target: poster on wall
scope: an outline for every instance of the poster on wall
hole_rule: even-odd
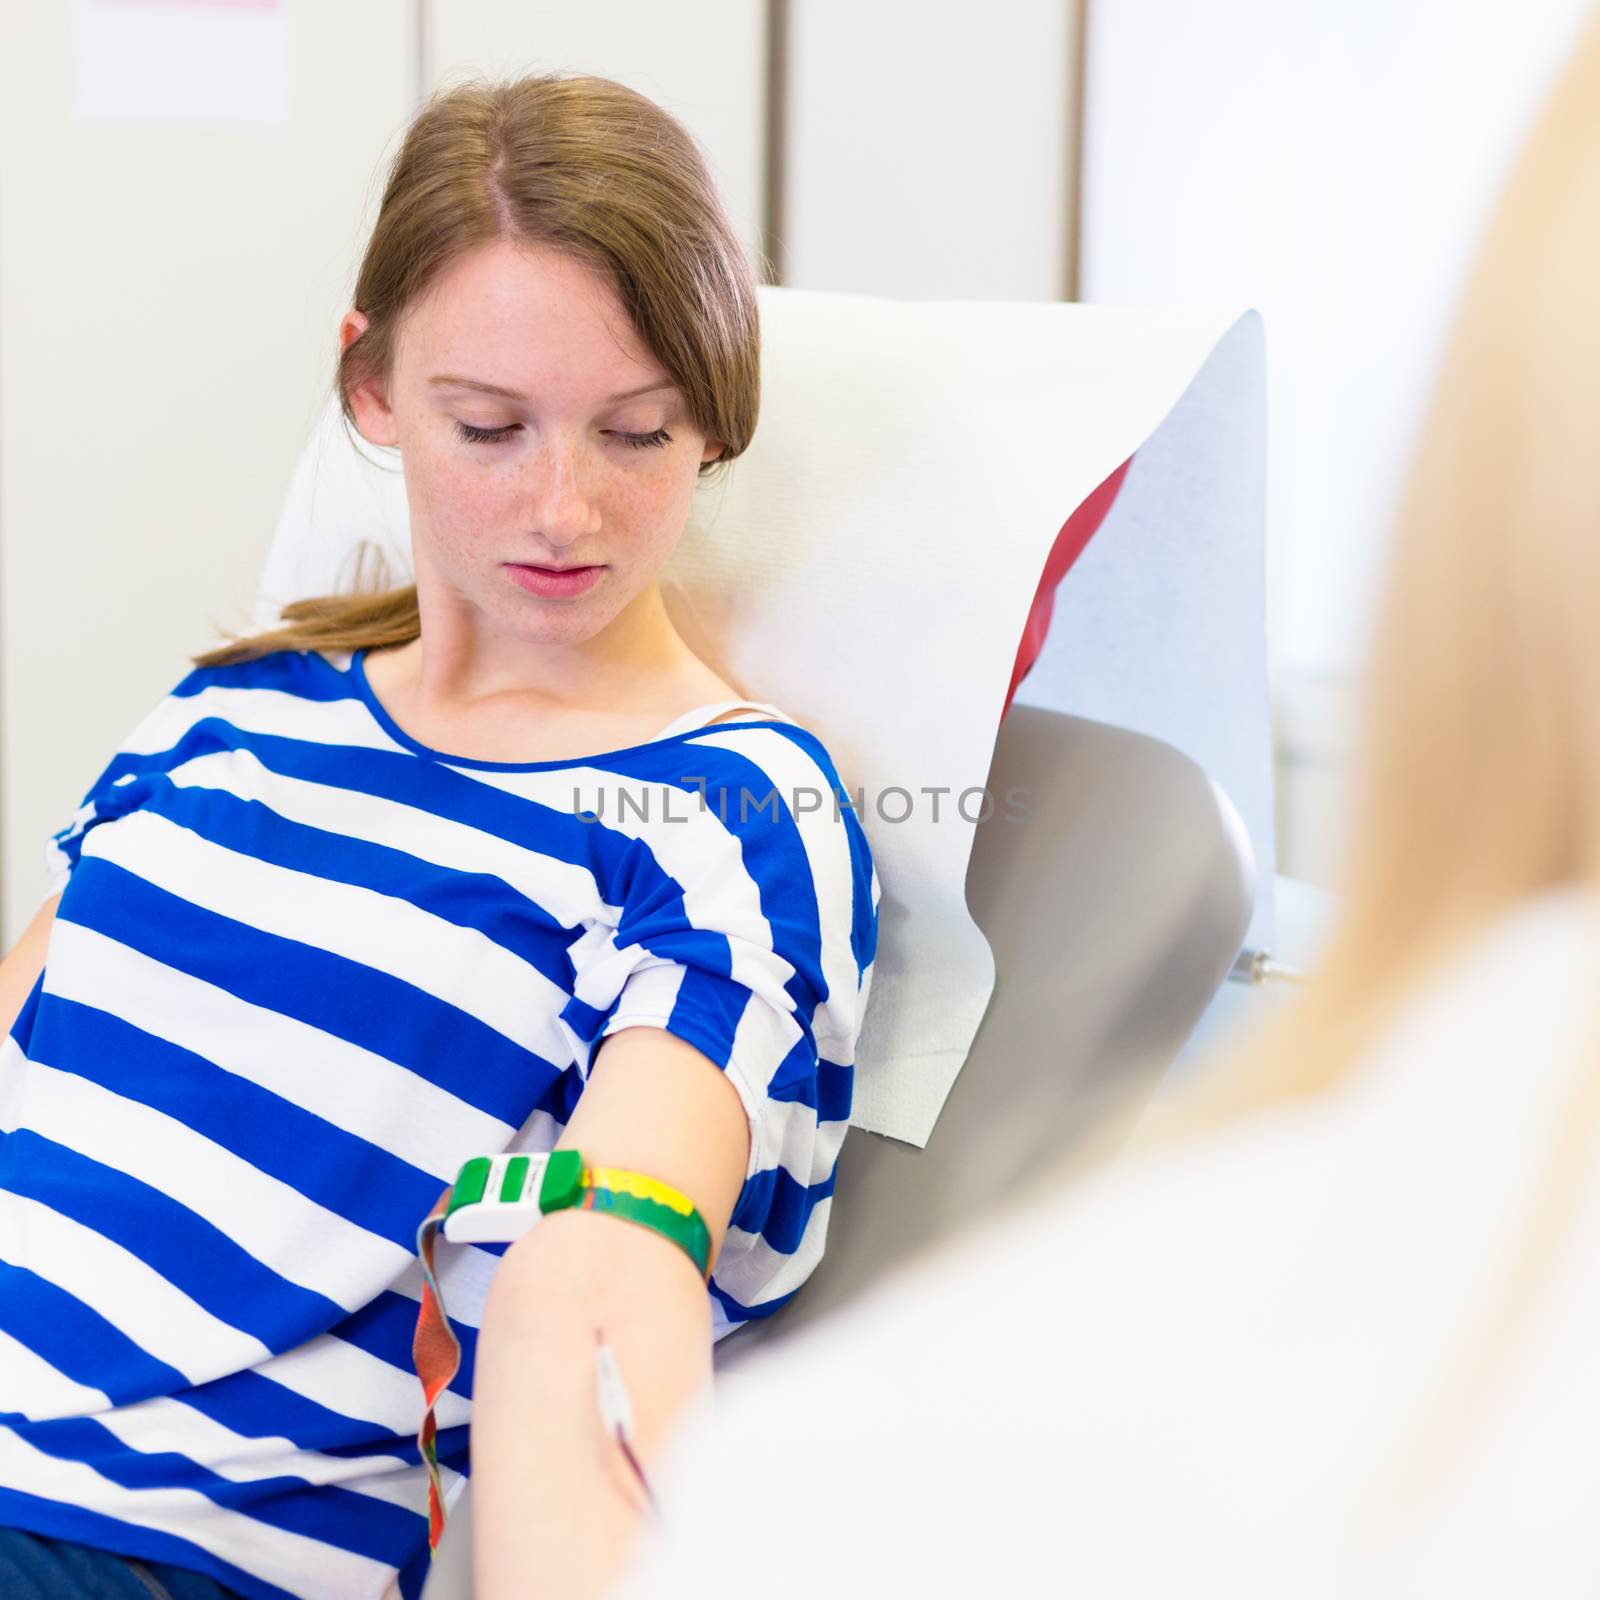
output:
[[[74,0],[75,113],[77,121],[152,124],[286,124],[292,107],[290,0]]]

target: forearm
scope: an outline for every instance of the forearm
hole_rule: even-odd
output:
[[[477,1347],[471,1444],[477,1600],[597,1600],[611,1589],[633,1552],[646,1509],[641,1491],[616,1441],[604,1432],[596,1394],[595,1351],[597,1329],[611,1347],[628,1388],[638,1457],[649,1471],[682,1408],[710,1378],[710,1311],[704,1286],[686,1257],[667,1241],[616,1217],[574,1211],[553,1214],[505,1253],[492,1286]]]

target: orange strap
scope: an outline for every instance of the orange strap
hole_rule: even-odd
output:
[[[460,1369],[461,1346],[445,1315],[442,1296],[435,1273],[434,1247],[448,1208],[452,1190],[447,1188],[418,1228],[417,1243],[423,1279],[421,1304],[413,1340],[413,1360],[423,1387],[425,1411],[417,1437],[420,1457],[428,1473],[429,1550],[436,1550],[446,1522],[436,1447],[435,1403]]]

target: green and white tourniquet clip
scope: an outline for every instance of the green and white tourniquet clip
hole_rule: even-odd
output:
[[[418,1438],[419,1450],[429,1478],[429,1545],[436,1548],[445,1522],[436,1447],[435,1403],[460,1368],[460,1346],[447,1318],[433,1259],[438,1233],[457,1243],[510,1242],[522,1236],[545,1214],[569,1208],[608,1212],[652,1229],[681,1246],[704,1280],[708,1274],[710,1238],[705,1222],[687,1196],[653,1178],[627,1169],[588,1166],[579,1151],[569,1149],[543,1153],[477,1157],[463,1164],[456,1181],[419,1226],[417,1239],[424,1283],[413,1347],[414,1361],[423,1387],[426,1407]],[[610,1349],[601,1341],[597,1347],[597,1383],[606,1429],[616,1437],[648,1498],[655,1500],[632,1446],[632,1426],[626,1393]]]
[[[568,1149],[542,1154],[520,1154],[473,1158],[462,1167],[445,1212],[444,1235],[453,1242],[500,1242],[518,1239],[543,1214],[566,1208],[605,1211],[652,1228],[681,1246],[705,1278],[710,1245],[709,1232],[694,1205],[678,1191],[646,1175],[624,1169],[587,1166],[580,1152]]]

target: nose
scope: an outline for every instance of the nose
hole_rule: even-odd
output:
[[[569,434],[550,431],[531,455],[526,466],[527,528],[558,550],[601,530],[600,510],[595,497],[589,490],[585,443]]]

